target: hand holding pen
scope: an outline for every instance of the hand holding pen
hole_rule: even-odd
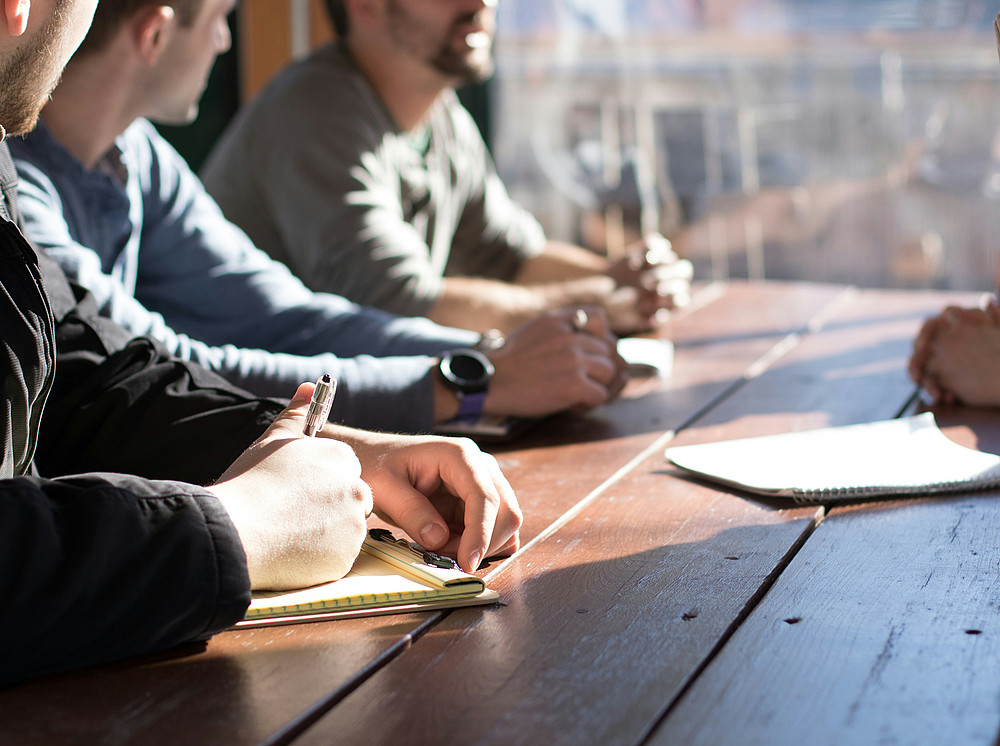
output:
[[[366,521],[373,508],[372,491],[362,477],[362,465],[350,445],[329,437],[303,437],[303,422],[308,416],[311,402],[309,384],[299,386],[285,410],[280,412],[266,432],[233,463],[207,490],[222,502],[243,544],[251,588],[275,590],[297,588],[336,579],[348,572],[356,557],[366,534]],[[327,434],[319,429],[325,415],[322,404],[333,399],[329,391],[316,398],[319,405],[311,418],[319,434]]]
[[[485,557],[513,553],[518,547],[522,516],[513,492],[494,458],[482,452],[470,441],[428,436],[408,436],[364,431],[337,426],[324,428],[333,402],[337,382],[324,375],[317,383],[308,409],[303,431],[309,437],[322,434],[322,439],[333,438],[351,446],[361,465],[361,476],[377,497],[376,509],[382,518],[402,529],[426,549],[456,557],[464,570],[474,571]]]

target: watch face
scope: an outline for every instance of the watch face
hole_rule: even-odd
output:
[[[473,392],[485,390],[494,372],[493,366],[487,358],[479,352],[471,350],[462,350],[446,354],[442,360],[441,371],[445,380],[463,392]]]

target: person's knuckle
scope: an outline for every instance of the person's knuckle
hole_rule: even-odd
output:
[[[517,532],[523,524],[524,520],[524,515],[522,510],[517,502],[514,502],[510,507],[510,519],[512,526],[512,532]]]

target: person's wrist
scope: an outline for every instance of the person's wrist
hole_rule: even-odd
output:
[[[617,288],[616,280],[606,275],[594,275],[594,276],[564,281],[547,287],[546,292],[548,299],[547,306],[551,311],[578,305],[604,305],[606,300]]]
[[[495,372],[494,366],[487,356],[478,350],[470,348],[449,351],[442,357],[438,367],[439,377],[445,387],[452,390],[458,404],[456,419],[475,420],[481,416],[491,380]]]
[[[432,377],[433,397],[433,416],[434,422],[445,422],[454,419],[458,412],[459,406],[459,400],[454,390],[446,386],[436,371],[441,360],[437,360],[434,367],[435,373]]]

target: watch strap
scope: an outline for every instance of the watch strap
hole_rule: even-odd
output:
[[[477,420],[481,417],[487,392],[485,391],[478,391],[480,392],[468,393],[457,392],[459,400],[459,409],[455,419],[473,421]]]

